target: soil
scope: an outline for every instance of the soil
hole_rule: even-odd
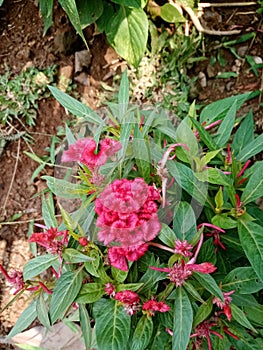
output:
[[[43,23],[37,5],[37,1],[29,0],[5,0],[0,10],[0,75],[4,72],[6,66],[10,67],[14,74],[20,73],[25,67],[32,65],[41,70],[55,63],[59,68],[60,73],[67,74],[68,78],[75,79],[79,96],[83,96],[91,108],[96,109],[100,101],[98,97],[102,87],[101,81],[111,85],[111,77],[115,74],[114,62],[119,59],[113,49],[109,48],[103,35],[97,35],[92,27],[85,33],[90,46],[91,56],[91,62],[85,71],[84,80],[76,79],[74,74],[75,52],[85,49],[82,42],[76,35],[60,6],[56,4],[54,24],[43,38]],[[12,269],[21,269],[30,256],[29,246],[27,242],[28,228],[28,220],[41,218],[41,198],[37,196],[45,187],[45,183],[41,180],[40,176],[45,174],[52,175],[52,168],[45,168],[34,182],[29,179],[37,166],[36,162],[25,155],[25,151],[31,151],[27,143],[22,138],[17,141],[10,142],[5,148],[0,159],[0,222],[6,222],[15,214],[20,213],[24,214],[18,219],[26,223],[3,224],[0,231],[0,262],[8,271]],[[236,58],[226,49],[222,48],[221,53],[227,64],[223,68],[217,63],[212,69],[209,63],[209,59],[197,65],[190,73],[195,77],[202,71],[207,77],[207,85],[202,87],[199,81],[197,97],[199,102],[206,103],[236,94],[262,89],[262,69],[257,77],[250,69],[247,63],[241,66],[238,79],[216,79],[216,74],[221,70],[226,72],[233,71]],[[242,53],[263,58],[263,27],[261,18],[255,11],[256,7],[225,7],[209,9],[204,25],[214,30],[230,30],[235,26],[241,29],[243,33],[255,31],[256,35],[254,40],[234,46]],[[50,145],[51,135],[56,134],[58,126],[63,126],[65,121],[70,118],[64,109],[52,98],[40,100],[36,126],[28,129],[35,141],[29,146],[40,156],[46,153],[45,148]],[[0,314],[0,335],[6,335],[25,307],[27,301],[25,296]],[[259,106],[261,100],[259,96],[247,104],[242,111],[252,109],[254,114],[258,133],[262,132],[263,113]],[[10,290],[0,274],[0,309],[11,299]],[[215,47],[221,44],[221,37],[210,37],[206,42],[205,47],[208,59],[218,52]],[[0,345],[0,349],[5,349],[4,345]]]

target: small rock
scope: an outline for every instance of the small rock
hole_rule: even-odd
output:
[[[91,54],[89,50],[84,50],[76,52],[75,53],[75,73],[78,73],[83,71],[83,68],[88,68],[91,62]]]
[[[30,57],[31,51],[30,53],[30,48],[26,47],[24,48],[17,52],[19,53],[16,54],[16,58],[19,59],[29,59]]]
[[[206,76],[203,72],[199,72],[198,76],[199,82],[201,87],[204,88],[207,86],[207,81]]]
[[[209,78],[213,78],[217,75],[217,71],[215,67],[216,66],[213,66],[209,64],[208,65],[206,70],[207,72],[207,74]]]
[[[237,50],[237,54],[242,57],[246,57],[244,56],[246,55],[248,50],[248,46],[246,45],[244,46],[240,46]]]
[[[33,61],[28,61],[24,66],[22,70],[25,71],[26,71],[30,68],[33,67]]]
[[[230,81],[228,83],[227,81],[225,88],[227,89],[225,90],[229,92],[230,91],[231,91],[232,86],[236,83],[234,81]]]
[[[81,73],[74,78],[74,80],[81,84],[85,86],[90,86],[90,82],[89,75],[87,73],[83,72]]]
[[[62,67],[59,70],[59,75],[58,88],[63,91],[65,92],[67,89],[69,85],[73,75],[73,67],[70,65]]]
[[[262,64],[263,62],[262,58],[258,56],[254,56],[253,59],[256,64]]]

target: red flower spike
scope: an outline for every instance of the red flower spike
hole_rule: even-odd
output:
[[[125,291],[121,291],[115,294],[114,299],[120,301],[122,304],[124,308],[124,309],[128,315],[134,315],[139,309],[139,305],[140,299],[137,293],[134,292],[129,290],[123,290]]]
[[[86,237],[80,237],[78,240],[79,244],[85,247],[86,246],[87,246],[89,242]]]
[[[15,295],[25,287],[25,284],[23,278],[23,274],[21,271],[15,270],[12,271],[8,274],[4,267],[0,264],[0,272],[3,274],[7,281],[12,287],[11,293],[14,295]]]
[[[68,231],[58,231],[58,229],[53,227],[52,227],[43,232],[35,233],[33,233],[30,238],[28,242],[35,242],[40,245],[46,248],[49,253],[53,254],[57,254],[61,255],[64,246],[67,246],[68,242]]]
[[[165,303],[161,301],[162,302],[159,302],[155,300],[150,300],[146,302],[142,305],[142,310],[147,312],[148,316],[154,316],[155,312],[162,312],[162,313],[166,312],[170,310],[170,307]]]
[[[234,290],[227,292],[223,292],[224,300],[223,302],[220,298],[216,297],[213,300],[213,304],[216,304],[219,309],[223,310],[223,311],[226,316],[229,322],[230,320],[231,322],[232,314],[231,310],[230,306],[229,306],[232,300],[233,299],[229,296],[232,295],[235,291]]]
[[[105,293],[111,297],[114,297],[116,293],[115,290],[116,289],[114,285],[111,283],[107,283],[105,286]]]
[[[188,240],[180,241],[178,238],[175,242],[175,246],[174,253],[179,254],[185,257],[189,257],[192,256],[193,253],[189,251],[193,249],[193,246],[186,241]]]

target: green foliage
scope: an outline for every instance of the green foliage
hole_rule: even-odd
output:
[[[29,126],[35,125],[35,120],[37,116],[38,101],[42,98],[50,96],[47,86],[53,83],[56,72],[56,66],[52,66],[47,69],[41,71],[33,67],[31,67],[26,70],[22,71],[19,75],[13,76],[8,69],[5,74],[0,76],[0,123],[5,125],[7,122],[11,123],[16,119]]]
[[[171,23],[178,23],[186,21],[183,16],[180,1],[177,5],[168,3],[162,6],[154,5],[146,0],[134,0],[130,1],[124,0],[91,0],[87,1],[81,0],[59,0],[60,4],[66,13],[71,23],[86,45],[87,43],[82,30],[95,22],[100,32],[105,32],[108,42],[116,51],[121,56],[130,64],[136,67],[138,66],[146,50],[148,38],[148,20],[147,15],[149,14],[155,18],[158,16],[164,20]],[[53,0],[39,0],[39,6],[44,22],[44,35],[52,24]],[[193,7],[195,5],[190,1],[186,1],[187,6]]]
[[[53,201],[50,196],[42,200],[43,214],[47,232],[42,237],[44,247],[48,244],[45,237],[54,233],[48,253],[31,259],[24,267],[24,290],[33,286],[37,287],[32,297],[38,302],[25,311],[25,328],[37,317],[47,328],[58,320],[66,318],[73,305],[79,304],[79,319],[86,347],[90,347],[96,333],[95,349],[125,349],[142,350],[150,349],[185,350],[196,346],[209,347],[218,350],[257,349],[262,339],[262,317],[261,292],[263,284],[263,248],[262,213],[255,202],[262,196],[262,161],[255,162],[252,168],[247,168],[248,155],[254,155],[263,150],[261,138],[250,131],[246,139],[252,146],[248,152],[246,142],[237,140],[234,134],[243,135],[247,124],[255,128],[250,114],[240,117],[237,129],[233,127],[237,121],[235,117],[243,102],[250,98],[248,94],[222,100],[208,106],[198,115],[192,111],[176,129],[159,109],[141,110],[128,105],[128,76],[124,74],[118,99],[119,105],[109,104],[109,109],[114,118],[114,125],[101,122],[99,116],[57,89],[50,89],[58,98],[76,114],[85,118],[97,129],[94,134],[99,145],[97,152],[101,151],[100,140],[107,138],[122,142],[122,148],[100,166],[93,168],[79,162],[79,176],[74,184],[65,179],[58,179],[48,176],[43,177],[53,195],[72,200],[78,199],[80,204],[71,214],[60,205],[62,224],[57,227]],[[127,256],[122,255],[125,250],[138,248],[137,233],[133,231],[134,245],[120,246],[103,245],[96,216],[102,205],[107,205],[107,219],[110,215],[110,207],[115,199],[114,195],[104,202],[102,191],[117,178],[131,180],[143,178],[147,185],[154,185],[162,195],[155,203],[159,206],[158,219],[161,224],[160,232],[148,242],[148,251],[139,257],[134,257],[134,251]],[[51,268],[55,275],[41,287],[41,273]],[[146,308],[148,302],[164,306],[166,310]],[[76,135],[67,130],[68,141],[72,148]],[[11,335],[24,329],[20,318]],[[123,214],[116,210],[114,223],[119,223]],[[119,251],[114,260],[110,259],[110,253],[115,249]],[[216,121],[212,132],[203,128]],[[125,258],[127,269],[117,265]],[[141,189],[138,197],[143,200],[145,193]],[[136,297],[131,301],[127,298],[130,294]],[[92,157],[99,157],[100,153],[94,153]],[[125,220],[130,216],[125,210]],[[54,224],[58,231],[52,231]]]

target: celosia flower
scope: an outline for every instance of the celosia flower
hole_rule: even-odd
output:
[[[213,300],[213,304],[215,304],[221,309],[222,309],[228,320],[229,321],[231,321],[232,315],[231,309],[230,306],[229,306],[232,300],[233,299],[229,296],[232,295],[235,291],[234,290],[227,292],[223,292],[224,300],[223,302],[220,298],[216,297]]]
[[[104,291],[105,289],[105,293],[111,297],[114,297],[116,293],[115,290],[116,289],[114,285],[111,283],[107,283],[105,286]]]
[[[213,273],[216,269],[216,268],[212,263],[206,262],[200,264],[196,264],[186,263],[183,261],[180,263],[175,263],[173,267],[171,268],[162,268],[150,267],[151,269],[163,272],[168,272],[168,276],[171,281],[171,282],[175,283],[176,287],[183,285],[186,280],[191,276],[193,272],[200,272],[206,274]]]
[[[46,248],[49,253],[54,254],[61,254],[64,246],[67,246],[68,242],[68,231],[58,231],[58,229],[53,227],[52,227],[43,232],[35,233],[34,233],[30,236],[29,242],[35,242],[40,245]],[[59,241],[58,237],[62,237]]]
[[[211,329],[213,327],[218,325],[217,322],[215,322],[206,320],[204,321],[195,327],[195,333],[190,336],[190,338],[196,337],[197,338],[195,343],[196,345],[201,347],[202,345],[203,339],[206,338],[208,345],[208,350],[212,350],[212,345],[210,335],[213,334],[217,336],[221,339],[223,339],[223,336],[219,333]]]
[[[136,313],[139,309],[139,305],[140,299],[137,293],[134,292],[129,290],[123,290],[125,291],[121,291],[115,294],[114,299],[120,301],[128,315],[132,315]]]
[[[119,269],[124,271],[128,271],[128,267],[127,260],[130,261],[137,261],[148,249],[148,245],[146,243],[138,245],[127,247],[122,247],[114,246],[109,248],[108,250],[108,254],[109,260],[111,265]]]
[[[170,310],[170,306],[163,302],[159,302],[155,300],[150,300],[146,302],[142,305],[142,310],[148,312],[146,313],[150,316],[154,316],[154,315],[156,311],[161,312],[166,312]]]
[[[11,293],[15,295],[25,287],[25,284],[23,278],[23,274],[21,271],[15,270],[12,271],[8,274],[7,272],[1,264],[0,265],[0,271],[4,276],[11,287],[12,285]]]
[[[78,161],[82,163],[92,170],[97,167],[99,167],[104,164],[105,164],[108,158],[113,155],[121,149],[121,145],[118,141],[111,139],[107,138],[99,142],[99,146],[97,154],[96,151],[97,146],[95,140],[91,138],[82,138],[77,140],[74,144],[70,145],[68,150],[63,153],[62,160],[64,162],[74,161]]]
[[[176,254],[180,254],[185,257],[189,257],[192,256],[192,252],[189,251],[193,249],[193,246],[186,241],[187,240],[181,241],[178,238],[175,242],[175,247],[174,251]]]
[[[96,225],[101,229],[98,234],[98,238],[106,245],[114,242],[126,247],[138,245],[150,241],[156,237],[161,228],[157,213],[158,207],[156,202],[160,197],[158,191],[152,186],[147,185],[142,178],[137,178],[133,180],[122,179],[115,181],[107,186],[96,200],[95,205],[95,210],[98,215]]]

